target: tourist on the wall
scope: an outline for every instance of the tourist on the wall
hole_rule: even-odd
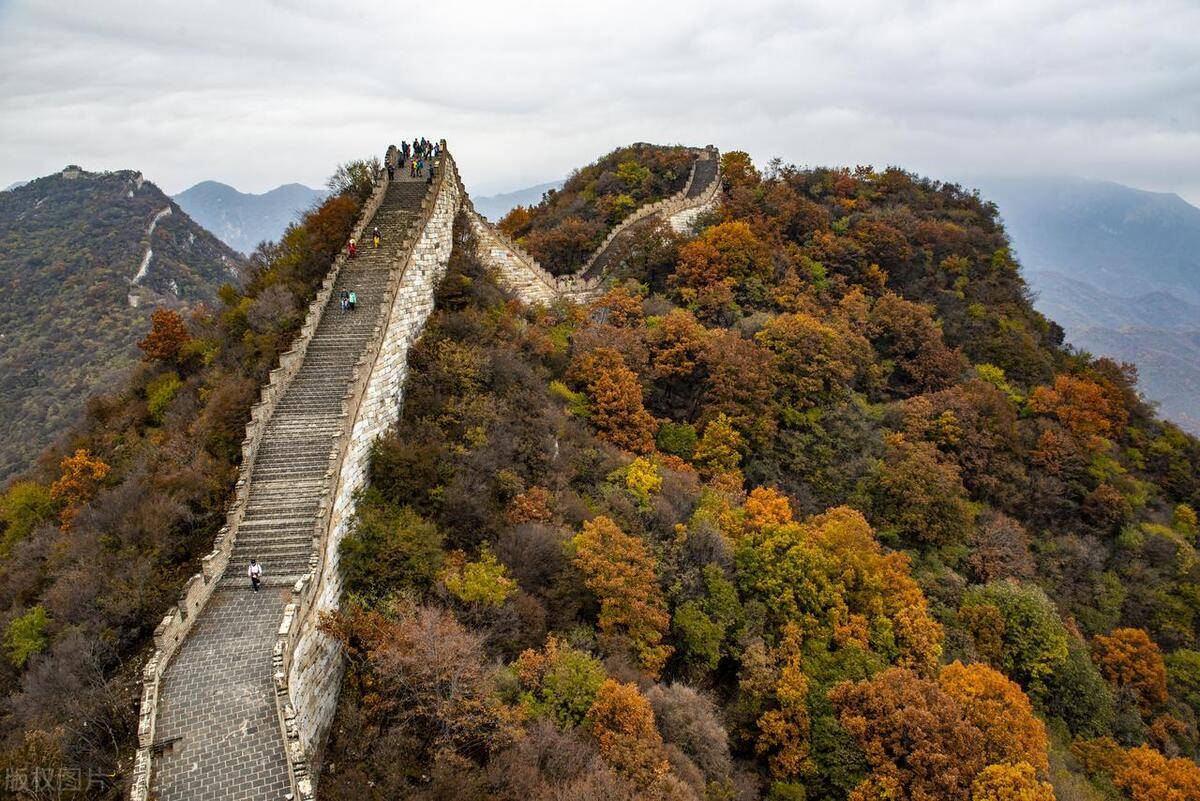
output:
[[[252,585],[253,591],[259,592],[260,581],[263,574],[263,570],[260,564],[253,558],[251,557],[247,573]]]

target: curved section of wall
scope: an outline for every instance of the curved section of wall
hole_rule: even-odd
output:
[[[719,153],[713,146],[697,150],[697,157],[685,186],[673,196],[638,208],[613,229],[580,269],[570,275],[554,276],[546,270],[529,254],[494,225],[476,213],[465,190],[461,190],[472,228],[478,243],[477,257],[487,266],[495,269],[502,283],[527,303],[549,305],[562,299],[584,302],[598,294],[608,258],[635,228],[654,215],[664,219],[679,233],[687,231],[699,216],[715,207],[720,193]]]

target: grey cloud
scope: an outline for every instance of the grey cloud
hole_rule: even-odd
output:
[[[72,160],[93,168],[136,167],[172,192],[203,178],[218,178],[255,192],[293,179],[317,184],[337,161],[377,151],[389,141],[421,134],[447,136],[471,185],[482,194],[555,178],[610,148],[634,140],[709,143],[804,164],[898,164],[942,178],[1001,171],[1065,171],[1178,193],[1200,203],[1200,52],[1195,45],[1200,6],[1187,0],[1022,0],[946,3],[915,0],[567,3],[448,0],[435,6],[362,0],[335,4],[303,0],[178,3],[113,0],[70,8],[42,0],[0,2],[0,185],[51,171]]]

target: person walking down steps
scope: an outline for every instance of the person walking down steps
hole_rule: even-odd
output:
[[[375,226],[372,233],[373,241],[373,245],[375,249],[379,248],[381,240],[381,234],[378,226]]]
[[[256,559],[251,557],[247,573],[251,583],[254,592],[258,592],[260,587],[260,583],[263,572],[261,565],[257,563]]]

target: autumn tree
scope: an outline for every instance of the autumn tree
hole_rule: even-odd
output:
[[[940,688],[937,682],[923,679],[906,669],[890,668],[865,681],[839,684],[829,693],[840,720],[864,752],[873,772],[867,783],[892,788],[897,794],[890,797],[900,801],[969,801],[971,784],[986,765],[982,732],[963,715],[958,703]],[[856,798],[885,798],[889,796],[860,794]]]
[[[802,637],[800,627],[794,623],[784,625],[782,640],[775,655],[778,672],[774,687],[774,707],[761,715],[757,721],[758,733],[755,743],[755,752],[767,758],[768,766],[775,779],[785,780],[798,778],[809,765],[809,735],[810,723],[807,702],[810,681],[804,672],[801,649]]]
[[[1148,713],[1167,699],[1166,669],[1162,655],[1158,647],[1141,628],[1117,628],[1109,636],[1097,635],[1093,641],[1094,658],[1102,675],[1117,688],[1129,688],[1137,697],[1143,713]]]
[[[96,494],[102,481],[107,477],[110,471],[110,466],[86,449],[77,449],[74,454],[63,458],[60,463],[60,477],[52,484],[50,492],[52,499],[62,504],[60,517],[64,530],[70,528],[72,522],[79,512]]]
[[[635,373],[626,366],[618,352],[610,348],[597,348],[577,358],[572,366],[572,372],[583,383],[589,403],[590,418],[602,437],[621,447],[636,453],[650,453],[653,449],[656,426],[653,418],[644,408],[641,386]]]
[[[143,352],[143,358],[147,361],[160,361],[172,364],[178,364],[183,347],[191,340],[187,328],[181,316],[174,310],[160,307],[151,314],[151,330],[144,339],[138,342],[138,346]]]
[[[521,687],[519,699],[521,705],[530,715],[550,717],[561,728],[576,726],[583,722],[607,676],[599,660],[582,651],[573,648],[551,634],[541,650],[528,649],[521,654],[511,668]]]
[[[1040,780],[1034,767],[1025,762],[990,764],[976,778],[972,784],[970,801],[1057,801],[1051,784]]]
[[[1053,385],[1038,387],[1029,397],[1029,407],[1035,412],[1053,416],[1075,435],[1083,439],[1098,437],[1112,437],[1119,435],[1127,419],[1127,411],[1106,387],[1088,379],[1060,373],[1055,378]]]
[[[764,526],[761,531],[749,530],[737,549],[738,579],[746,595],[759,599],[781,623],[795,621],[809,631],[829,637],[838,645],[851,645],[875,651],[888,660],[927,673],[932,672],[941,653],[942,628],[929,616],[925,597],[909,573],[907,557],[899,553],[884,553],[863,515],[846,507],[839,507],[800,523]]]
[[[1068,658],[1068,635],[1054,605],[1039,587],[1005,580],[973,588],[966,593],[960,607],[959,614],[973,638],[977,652],[993,666],[1037,696],[1044,694],[1049,679]]]
[[[983,734],[983,748],[987,763],[1027,763],[1044,775],[1048,769],[1047,749],[1048,739],[1045,727],[1035,715],[1029,699],[1017,684],[995,670],[983,664],[964,665],[957,661],[941,669],[938,679],[940,688],[957,701],[964,714]]]
[[[584,576],[586,584],[600,602],[598,625],[601,634],[613,649],[621,641],[626,641],[645,671],[656,677],[673,649],[661,642],[671,623],[664,599],[657,582],[655,559],[641,539],[626,534],[608,517],[601,516],[585,523],[573,540],[575,563]]]
[[[886,359],[892,368],[888,380],[890,388],[901,396],[944,389],[955,382],[964,366],[961,356],[946,346],[942,334],[929,308],[904,299],[892,292],[887,292],[874,303],[869,314],[868,337],[882,360]]]
[[[1126,752],[1113,773],[1113,783],[1128,794],[1131,801],[1200,801],[1200,769],[1195,762],[1182,757],[1170,758],[1147,746],[1139,746]]]
[[[633,684],[624,684],[608,678],[598,688],[595,699],[587,715],[591,730],[599,745],[601,757],[620,774],[630,779],[642,790],[648,790],[665,777],[669,771],[661,737],[655,725],[653,711],[649,703]]]
[[[928,442],[913,442],[898,434],[887,437],[885,458],[879,469],[873,495],[873,518],[883,534],[894,537],[907,544],[928,545],[944,545],[962,543],[970,537],[975,517],[975,511],[962,484],[957,466]]]
[[[695,451],[693,461],[700,469],[702,475],[709,477],[726,474],[740,474],[738,468],[741,458],[740,450],[743,440],[724,414],[719,414],[706,425]]]
[[[820,320],[811,315],[799,312],[782,314],[772,319],[757,335],[758,342],[775,354],[779,373],[780,393],[784,401],[801,409],[825,403],[840,397],[851,384],[861,366],[872,362],[870,346],[862,336],[837,325],[834,321]]]

